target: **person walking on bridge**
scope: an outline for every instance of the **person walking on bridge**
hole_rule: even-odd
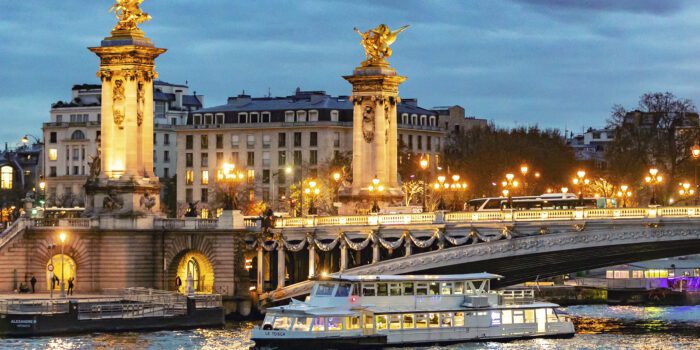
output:
[[[37,280],[34,274],[32,272],[30,281],[32,293],[35,293],[35,287]]]

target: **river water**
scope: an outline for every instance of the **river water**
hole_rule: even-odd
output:
[[[649,307],[591,305],[593,306],[571,306],[564,309],[576,319],[577,335],[571,339],[535,339],[502,343],[492,342],[468,343],[443,347],[430,347],[421,349],[574,349],[700,349],[700,306],[666,307]],[[253,344],[249,338],[250,329],[255,325],[249,321],[240,323],[228,323],[224,329],[201,329],[185,331],[168,331],[140,333],[98,334],[55,337],[42,337],[27,339],[0,339],[0,349],[36,349],[41,350],[64,349],[163,349],[171,350],[180,349],[246,349]]]

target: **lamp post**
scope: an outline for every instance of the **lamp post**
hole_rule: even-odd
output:
[[[317,186],[317,182],[314,180],[310,180],[308,184],[308,187],[304,189],[304,193],[308,195],[309,195],[309,201],[310,201],[309,205],[308,214],[311,215],[315,215],[317,214],[317,210],[315,207],[315,196],[319,194],[320,190]]]
[[[631,191],[627,190],[630,188],[626,185],[621,185],[620,187],[620,191],[618,191],[618,197],[620,197],[622,201],[622,207],[626,209],[626,200],[632,195]]]
[[[340,202],[339,195],[339,191],[341,183],[342,177],[341,173],[339,172],[334,172],[332,176],[333,180],[335,181],[335,185],[334,202]],[[337,214],[339,210],[339,205],[336,210],[336,214]]]
[[[650,205],[657,205],[657,200],[656,195],[657,185],[663,181],[663,177],[659,174],[659,170],[656,168],[650,168],[648,172],[650,174],[645,177],[645,182],[652,187],[652,196],[650,201]]]
[[[218,175],[218,180],[226,185],[226,190],[224,198],[224,210],[239,210],[238,194],[236,190],[236,186],[245,179],[245,173],[235,170],[235,164],[229,163],[225,163]]]
[[[502,182],[502,186],[508,191],[503,191],[505,197],[506,196],[507,198],[508,208],[512,210],[512,198],[513,190],[519,186],[519,182],[515,179],[515,175],[512,173],[508,173],[504,176],[506,180]]]
[[[440,191],[440,195],[437,208],[439,210],[446,210],[446,204],[445,206],[442,190],[444,189],[444,185],[447,178],[443,175],[441,175],[437,177],[438,183],[435,184],[435,189]]]
[[[589,179],[585,178],[586,173],[584,170],[581,170],[577,171],[576,176],[572,181],[574,185],[578,185],[579,189],[578,198],[578,204],[579,206],[583,206],[584,195],[585,187],[586,186],[590,183]]]
[[[65,290],[64,269],[64,245],[66,237],[66,235],[63,231],[59,234],[59,238],[61,242],[61,271],[60,292],[60,296],[61,298],[65,298]]]
[[[689,198],[695,195],[695,189],[691,188],[691,184],[687,182],[679,184],[680,188],[679,188],[678,192],[682,200],[685,196]]]
[[[377,201],[377,196],[379,196],[384,189],[384,186],[380,184],[380,180],[375,176],[376,177],[372,180],[372,184],[369,185],[368,189],[373,198],[373,204],[371,209],[370,212],[375,213],[379,213],[381,209],[380,208]]]
[[[527,175],[529,171],[529,169],[528,165],[524,164],[522,166],[521,164],[520,170],[523,180],[523,191],[525,195],[528,195],[529,188],[527,180]]]
[[[40,175],[39,190],[40,188],[41,198],[40,202],[42,206],[42,209],[45,211],[46,196],[45,191],[46,187],[46,183],[44,180],[44,179],[43,175]],[[42,218],[43,216],[43,211],[42,213]]]
[[[427,171],[429,164],[429,163],[428,159],[422,158],[421,158],[419,162],[419,165],[422,171],[422,212],[426,212],[427,211],[426,202],[426,191],[427,193],[426,187]]]
[[[696,194],[694,198],[694,205],[698,205],[698,195],[700,195],[700,192],[698,186],[698,161],[700,158],[700,147],[696,143],[691,149],[691,154],[694,160],[694,182],[696,189]]]

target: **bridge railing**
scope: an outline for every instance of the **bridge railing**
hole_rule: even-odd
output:
[[[592,209],[587,208],[562,210],[514,210],[471,212],[443,212],[408,214],[366,215],[344,216],[280,218],[276,219],[275,228],[298,228],[303,227],[367,225],[371,226],[382,225],[402,225],[422,223],[433,223],[437,224],[452,223],[509,222],[538,222],[542,221],[627,219],[700,217],[700,207],[651,207],[647,208],[614,208]]]

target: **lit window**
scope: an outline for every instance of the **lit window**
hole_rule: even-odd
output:
[[[202,170],[201,175],[201,184],[204,185],[208,185],[209,183],[209,171],[207,170]]]
[[[57,159],[57,155],[58,153],[57,149],[49,149],[49,160],[54,161],[58,160]]]
[[[4,166],[0,168],[0,188],[3,189],[12,189],[13,172],[13,168],[9,166]]]
[[[188,185],[192,185],[194,181],[194,177],[193,172],[192,170],[188,170],[187,169],[185,178],[187,186]]]
[[[255,179],[255,170],[251,169],[250,168],[247,172],[247,175],[248,183],[254,183]]]

